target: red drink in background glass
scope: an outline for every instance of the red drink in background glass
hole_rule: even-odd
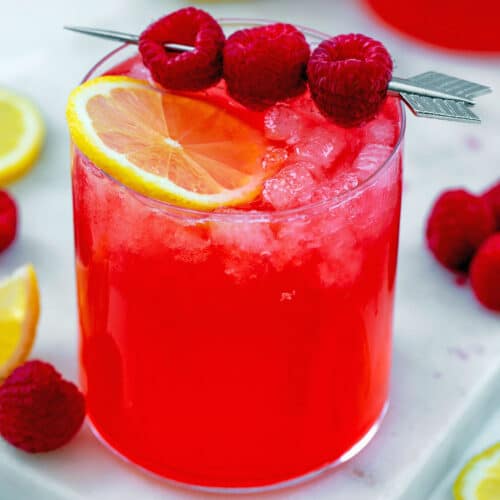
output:
[[[391,359],[392,321],[401,195],[402,139],[405,119],[398,99],[388,99],[378,117],[363,128],[345,130],[325,122],[306,95],[264,114],[251,114],[277,145],[281,136],[288,158],[284,165],[302,180],[302,192],[280,185],[281,170],[275,174],[277,180],[268,184],[263,196],[246,207],[205,212],[190,210],[148,199],[117,183],[75,149],[72,164],[79,311],[81,338],[81,375],[87,398],[88,415],[96,432],[109,446],[135,464],[164,477],[192,485],[216,488],[258,488],[298,478],[349,459],[368,441],[377,428],[387,405]],[[128,48],[117,50],[94,69],[88,78],[108,72],[146,78],[148,74],[137,57],[129,59],[136,49]],[[202,97],[227,106],[230,101],[221,85]],[[325,176],[304,176],[304,168],[325,163]],[[318,33],[306,32],[312,45],[322,38]],[[242,110],[240,119],[249,120]]]
[[[498,24],[500,17],[500,3],[496,0],[483,0],[474,4],[467,0],[440,1],[432,0],[422,0],[410,3],[399,0],[364,0],[380,18],[401,32],[428,43],[448,49],[463,51],[486,53],[500,53],[500,37],[498,33]]]

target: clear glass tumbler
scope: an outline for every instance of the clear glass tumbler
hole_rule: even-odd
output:
[[[299,480],[351,458],[374,434],[387,407],[391,361],[392,322],[401,198],[402,147],[405,123],[403,108],[399,106],[398,141],[388,159],[362,184],[335,199],[277,212],[210,213],[181,208],[147,198],[116,182],[73,147],[72,165],[82,380],[87,399],[88,416],[97,435],[119,455],[157,475],[195,487],[238,490],[259,489]],[[85,78],[92,78],[116,67],[138,50],[130,46],[117,49],[99,62]],[[313,46],[327,36],[310,30],[303,30]],[[226,27],[253,25],[253,21],[224,21]]]

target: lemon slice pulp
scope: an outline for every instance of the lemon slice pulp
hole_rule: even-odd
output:
[[[143,81],[121,76],[103,76],[87,82],[74,90],[68,101],[67,116],[70,133],[77,148],[95,164],[119,181],[145,195],[182,206],[203,209],[239,205],[254,199],[260,192],[264,178],[263,160],[266,150],[266,141],[262,132],[250,126],[224,109],[201,99],[164,92]]]

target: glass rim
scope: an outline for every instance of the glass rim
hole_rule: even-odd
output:
[[[389,155],[371,175],[354,187],[337,196],[293,208],[272,211],[258,210],[227,212],[213,212],[184,207],[149,197],[122,183],[107,173],[98,165],[92,163],[98,171],[109,179],[146,203],[166,212],[175,217],[190,219],[199,223],[205,220],[231,222],[248,221],[257,222],[274,222],[284,220],[299,219],[313,212],[332,209],[350,200],[375,182],[381,173],[385,171],[402,148],[406,127],[406,118],[405,105],[399,100],[400,118],[399,136]],[[256,18],[217,18],[218,22],[224,27],[236,26],[234,27],[257,26],[275,23],[278,21]],[[133,44],[124,43],[108,53],[95,63],[85,75],[81,83],[88,81],[100,67],[122,51],[133,46]],[[316,38],[318,42],[331,38],[328,34],[300,25],[294,25],[307,36]],[[238,207],[223,207],[230,209],[238,210]]]

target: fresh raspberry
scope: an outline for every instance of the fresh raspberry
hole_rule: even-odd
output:
[[[196,91],[205,89],[217,83],[222,78],[222,55],[225,39],[224,34],[220,26],[210,14],[193,7],[181,9],[158,20],[152,24],[140,35],[139,48],[145,66],[149,69],[154,80],[164,87],[173,90]],[[193,52],[167,51],[163,45],[167,43],[176,43],[195,47]]]
[[[474,258],[471,264],[470,273],[471,284],[474,292],[479,301],[486,307],[492,310],[500,312],[500,233],[496,233],[488,238],[479,249]]]
[[[337,36],[322,42],[314,51],[309,61],[307,71],[310,89],[312,97],[322,114],[339,124],[346,127],[356,126],[373,118],[380,108],[386,96],[389,82],[392,76],[392,59],[383,44],[362,34],[349,34]]]
[[[85,405],[83,395],[73,383],[63,380],[58,372],[49,364],[37,360],[28,362],[14,370],[0,388],[0,434],[11,444],[25,451],[33,453],[51,451],[67,443],[76,433],[82,424],[85,414]]]
[[[466,270],[474,254],[484,240],[495,231],[495,222],[491,209],[484,200],[471,194],[464,190],[459,190],[446,191],[436,200],[428,220],[426,234],[428,246],[438,261],[451,270],[458,271]]]
[[[0,191],[0,252],[1,252],[8,248],[15,239],[17,228],[17,209],[16,204],[12,197],[5,191]]]
[[[492,209],[494,213],[496,221],[496,229],[500,231],[500,182],[499,182],[481,196],[488,204]]]
[[[229,94],[236,100],[251,109],[261,110],[271,106],[277,102],[300,94],[306,90],[306,68],[310,53],[310,48],[303,34],[293,25],[278,23],[271,25],[263,26],[237,31],[228,38],[224,50],[224,77],[226,81]]]

